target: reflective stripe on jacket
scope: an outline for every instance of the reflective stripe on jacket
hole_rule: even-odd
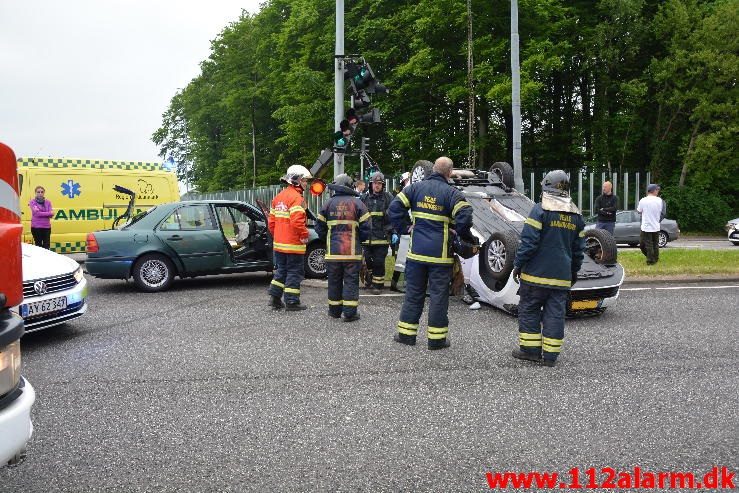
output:
[[[383,190],[378,195],[371,192],[363,195],[362,200],[370,213],[371,217],[371,230],[369,239],[362,243],[366,245],[388,245],[389,241],[388,237],[391,235],[393,228],[387,215],[387,211],[393,199],[391,194]]]
[[[395,229],[402,234],[409,234],[406,219],[407,210],[410,209],[412,221],[411,240],[407,258],[419,262],[439,264],[453,264],[454,258],[451,249],[450,226],[454,226],[454,231],[464,237],[469,236],[472,223],[472,209],[460,191],[449,185],[446,179],[438,173],[434,173],[427,178],[407,187],[394,198],[389,210],[390,219]]]
[[[584,221],[580,214],[544,210],[540,203],[536,203],[525,223],[513,266],[521,268],[521,282],[548,288],[570,290],[572,275],[580,270],[584,253]]]
[[[288,186],[279,193],[272,201],[268,221],[268,227],[273,238],[273,249],[279,252],[293,254],[305,254],[307,245],[302,241],[307,241],[309,234],[306,224],[305,204],[302,193],[298,187]]]
[[[361,261],[363,253],[361,243],[369,237],[370,231],[370,213],[354,191],[346,187],[336,187],[334,196],[326,202],[317,217],[315,230],[319,237],[326,242],[327,247],[325,261]]]

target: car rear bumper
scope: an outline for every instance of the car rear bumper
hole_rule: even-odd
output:
[[[100,259],[88,256],[85,263],[86,272],[93,277],[107,279],[126,279],[130,278],[133,259]]]
[[[21,376],[21,381],[20,394],[6,407],[0,409],[0,444],[0,466],[4,465],[17,454],[25,448],[26,443],[32,435],[33,431],[33,426],[31,421],[30,412],[35,399],[35,391],[31,385]]]

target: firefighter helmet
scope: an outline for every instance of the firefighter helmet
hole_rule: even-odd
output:
[[[542,191],[556,196],[565,197],[570,197],[570,189],[569,178],[563,170],[554,170],[547,173],[541,183]]]
[[[291,185],[300,186],[300,182],[302,178],[308,179],[312,178],[310,171],[305,167],[301,165],[291,165],[287,170],[286,174],[281,179]]]
[[[353,178],[347,174],[339,174],[334,180],[333,185],[346,187],[352,189],[355,183]]]
[[[370,182],[378,182],[378,181],[384,184],[385,179],[383,173],[379,172],[374,173],[370,178]]]
[[[454,253],[465,260],[473,257],[479,252],[480,246],[479,241],[475,235],[467,239],[463,239],[460,235],[456,234],[452,243]]]

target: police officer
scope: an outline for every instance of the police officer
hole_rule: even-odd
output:
[[[274,274],[268,292],[270,296],[269,306],[276,310],[286,307],[286,311],[306,310],[306,306],[300,303],[300,284],[304,278],[304,259],[309,233],[306,226],[305,202],[303,196],[303,192],[311,175],[305,167],[300,165],[289,166],[286,174],[280,179],[288,185],[272,200],[268,221],[268,227],[273,238]],[[282,302],[283,293],[285,303]]]
[[[327,247],[325,256],[328,278],[328,293],[329,315],[334,318],[340,318],[343,314],[345,323],[360,319],[358,310],[359,296],[359,278],[362,256],[361,242],[369,238],[370,232],[370,215],[354,188],[354,180],[346,174],[339,174],[328,188],[333,192],[333,196],[324,205],[316,219],[315,230],[319,237],[326,242]]]
[[[423,309],[427,287],[430,295],[427,336],[429,349],[434,350],[449,347],[448,332],[448,297],[454,259],[451,234],[458,234],[462,237],[471,239],[472,209],[460,191],[448,184],[453,168],[453,161],[447,157],[440,157],[435,162],[432,174],[424,180],[411,185],[399,193],[392,202],[389,211],[391,222],[398,232],[411,234],[410,248],[405,266],[406,292],[394,341],[415,346],[419,320]],[[407,221],[407,210],[410,209],[413,225],[409,227]]]
[[[371,216],[371,231],[369,239],[363,242],[365,257],[368,273],[371,277],[372,294],[379,295],[384,286],[385,274],[385,261],[390,243],[396,244],[400,238],[394,232],[388,216],[387,211],[393,199],[392,195],[384,190],[385,184],[384,175],[380,172],[376,172],[370,179],[369,191],[361,197]]]
[[[557,170],[548,173],[542,182],[542,200],[534,206],[525,222],[514,264],[513,276],[520,282],[518,311],[519,331],[519,349],[513,351],[513,357],[524,360],[539,362],[547,366],[554,366],[562,347],[564,335],[564,323],[570,287],[574,285],[583,260],[584,242],[583,234],[584,222],[579,210],[572,201],[569,194],[569,180],[565,171]]]

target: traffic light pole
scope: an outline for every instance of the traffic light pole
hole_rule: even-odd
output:
[[[522,176],[521,145],[521,120],[520,97],[520,75],[519,52],[518,15],[518,4],[517,0],[511,0],[511,53],[512,85],[513,151],[514,185],[519,192],[524,193],[524,186]]]
[[[344,75],[343,71],[344,41],[344,0],[336,0],[336,27],[335,50],[335,130],[340,131],[340,123],[344,118]],[[334,178],[340,174],[344,173],[344,154],[339,152],[334,152]]]

